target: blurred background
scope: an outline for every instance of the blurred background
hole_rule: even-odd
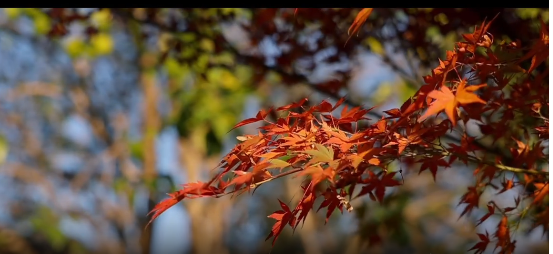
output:
[[[323,214],[310,213],[302,229],[284,231],[271,249],[271,241],[264,241],[275,221],[266,216],[279,209],[277,198],[287,202],[301,195],[296,178],[280,179],[263,186],[253,195],[187,200],[168,210],[146,229],[148,211],[168,193],[191,181],[207,180],[222,157],[236,142],[236,135],[257,132],[255,124],[228,132],[240,120],[254,116],[260,108],[283,105],[308,97],[310,103],[318,104],[323,99],[333,102],[345,95],[348,105],[378,106],[376,112],[399,106],[423,84],[423,79],[465,33],[499,13],[490,30],[496,41],[520,39],[523,45],[530,45],[539,32],[539,19],[548,23],[548,9],[483,9],[375,9],[361,30],[348,41],[347,31],[360,9],[85,9],[11,9],[0,9],[0,237],[0,253],[192,253],[274,253],[464,253],[477,242],[476,232],[492,231],[499,219],[492,217],[476,230],[475,223],[486,211],[478,211],[466,218],[458,219],[464,206],[456,206],[471,180],[474,167],[456,166],[438,173],[436,184],[429,172],[405,169],[406,185],[394,189],[382,206],[369,200],[355,200],[353,213],[334,214],[325,226]],[[547,253],[547,235],[541,227],[531,230],[531,223],[523,222],[516,236],[518,253]],[[493,197],[498,203],[513,203],[513,195],[508,191],[500,195],[491,192],[483,194],[481,208]],[[481,143],[492,152],[501,152],[491,143]]]

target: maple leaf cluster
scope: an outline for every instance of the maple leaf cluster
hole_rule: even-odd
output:
[[[372,109],[344,105],[344,98],[333,104],[327,101],[309,107],[307,99],[275,109],[262,110],[254,117],[238,123],[234,128],[261,121],[265,123],[257,134],[237,137],[240,142],[222,159],[219,172],[208,182],[189,183],[152,209],[152,220],[184,198],[216,197],[253,191],[266,182],[289,175],[306,179],[302,183],[303,196],[294,207],[279,200],[281,210],[268,216],[276,221],[267,239],[273,237],[273,244],[287,225],[295,229],[315,207],[315,200],[322,200],[317,210],[326,209],[326,222],[336,209],[352,211],[350,200],[366,195],[373,201],[382,202],[388,189],[402,185],[401,171],[390,172],[388,165],[395,160],[407,163],[410,169],[418,167],[419,173],[428,170],[436,180],[437,172],[457,162],[474,165],[475,184],[467,188],[459,203],[465,206],[461,216],[467,215],[479,206],[481,194],[488,188],[499,189],[498,194],[519,187],[525,191],[515,199],[515,207],[500,207],[492,199],[488,204],[486,214],[478,220],[478,225],[493,216],[501,218],[494,235],[478,233],[480,241],[470,249],[482,254],[490,242],[495,242],[501,253],[512,253],[516,243],[512,236],[514,221],[533,215],[534,227],[542,225],[545,233],[548,227],[548,170],[541,167],[547,158],[543,151],[543,141],[548,138],[548,70],[541,65],[548,60],[548,27],[542,21],[540,37],[532,47],[526,48],[515,41],[496,43],[492,34],[488,33],[491,22],[484,22],[469,34],[463,34],[463,39],[425,79],[425,84],[399,108],[390,109],[379,119],[370,119],[366,116]],[[505,155],[487,153],[477,137],[470,136],[466,131],[469,120],[477,123],[481,133],[495,144],[510,148]],[[351,29],[356,32],[372,10],[366,9],[359,15]],[[442,138],[453,133],[462,133],[458,142],[443,143]]]

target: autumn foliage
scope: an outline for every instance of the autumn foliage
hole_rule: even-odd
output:
[[[460,216],[467,215],[481,204],[480,196],[485,189],[492,188],[499,193],[516,188],[520,191],[513,207],[500,207],[492,200],[487,200],[487,213],[477,222],[480,224],[493,216],[501,219],[497,227],[478,234],[480,240],[471,249],[481,254],[490,245],[504,253],[512,253],[516,245],[513,235],[520,220],[531,218],[534,228],[542,226],[545,233],[548,229],[548,169],[543,167],[548,158],[544,151],[544,141],[548,139],[548,69],[544,67],[548,61],[548,26],[542,22],[540,36],[533,45],[521,45],[516,41],[509,42],[496,40],[488,31],[494,20],[475,26],[474,32],[462,35],[463,39],[455,47],[425,79],[425,84],[399,108],[388,109],[380,119],[369,118],[367,113],[378,110],[374,108],[348,107],[342,99],[333,104],[327,101],[309,106],[308,99],[274,109],[261,110],[256,116],[238,123],[235,128],[256,122],[264,123],[257,134],[238,136],[239,143],[221,161],[220,170],[210,181],[184,184],[182,189],[172,194],[154,208],[152,220],[183,199],[214,197],[251,192],[263,184],[284,176],[301,177],[305,180],[301,186],[303,194],[298,204],[288,204],[279,200],[281,209],[268,216],[276,221],[267,239],[273,238],[273,244],[286,226],[297,228],[312,210],[325,212],[327,221],[335,210],[352,211],[351,200],[366,195],[376,202],[382,202],[391,188],[400,188],[404,181],[403,172],[389,170],[389,163],[398,160],[407,166],[402,170],[429,171],[437,182],[439,172],[459,162],[474,168],[474,181],[458,203],[465,207]],[[501,143],[511,154],[511,158],[504,158],[499,154],[484,153],[478,140],[484,137],[491,138],[494,143]],[[370,8],[361,12],[350,29],[350,34],[355,33],[371,13]],[[462,134],[460,142],[444,142],[444,138],[454,132]],[[483,137],[469,134],[476,125]],[[316,200],[321,200],[320,205],[315,205]],[[303,13],[300,8],[295,15]]]

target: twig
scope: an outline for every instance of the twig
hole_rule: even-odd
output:
[[[268,179],[255,183],[252,184],[248,187],[253,188],[255,188],[263,184],[279,178],[292,174],[296,173],[304,169],[302,168],[294,168],[294,169],[274,176]]]
[[[271,178],[255,183],[250,184],[248,187],[245,187],[233,190],[225,193],[219,194],[213,196],[211,197],[218,198],[223,197],[232,194],[236,193],[240,191],[246,190],[246,188],[250,189],[259,187],[259,186],[263,184],[288,175],[296,173],[304,169],[302,168],[294,168],[294,169],[271,177]]]
[[[540,171],[532,169],[525,169],[507,166],[493,162],[481,160],[473,156],[461,154],[456,153],[447,151],[442,151],[442,155],[446,156],[450,156],[452,155],[457,156],[457,157],[466,159],[469,161],[476,163],[488,165],[494,167],[503,171],[508,171],[516,173],[521,173],[535,175],[547,175],[550,173],[547,171]]]

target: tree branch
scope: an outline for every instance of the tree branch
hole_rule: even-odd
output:
[[[250,189],[255,189],[261,185],[279,178],[299,172],[303,170],[303,168],[299,168],[295,167],[294,169],[287,171],[277,175],[275,175],[268,179],[255,183],[250,184],[248,187],[245,187],[237,189],[224,193],[212,196],[215,198],[219,198],[227,195],[236,193],[243,190]]]
[[[507,166],[500,164],[498,164],[494,162],[481,160],[473,156],[462,154],[446,151],[442,151],[442,155],[446,156],[450,156],[453,155],[467,160],[478,164],[483,164],[494,167],[500,170],[505,171],[509,171],[515,173],[521,173],[535,175],[541,175],[548,176],[549,172],[547,171],[540,171],[532,169],[525,169]]]

